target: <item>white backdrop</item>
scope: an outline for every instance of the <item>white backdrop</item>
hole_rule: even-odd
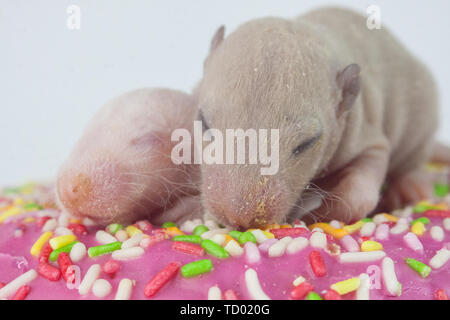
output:
[[[377,1],[350,0],[346,1],[256,0],[197,0],[193,1],[171,0],[148,1],[138,0],[46,0],[36,1],[14,0],[0,0],[0,185],[23,182],[30,179],[51,179],[94,113],[103,103],[112,97],[134,88],[161,86],[190,91],[201,75],[203,60],[208,50],[210,38],[219,25],[226,24],[228,33],[247,20],[268,15],[291,17],[323,4],[339,4],[351,7],[364,13],[368,6],[374,4],[380,7],[382,20],[413,52],[427,63],[434,73],[441,89],[442,123],[439,133],[440,139],[450,144],[450,1],[395,0]],[[81,8],[81,30],[68,30],[66,9],[73,3]]]

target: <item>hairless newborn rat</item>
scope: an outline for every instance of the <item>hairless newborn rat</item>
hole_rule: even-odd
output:
[[[434,147],[435,159],[450,163],[450,150],[432,143],[437,123],[437,95],[434,82],[428,70],[415,58],[386,30],[368,30],[363,16],[344,9],[323,8],[291,20],[278,18],[264,18],[245,23],[225,39],[223,27],[219,28],[211,43],[210,53],[205,61],[203,78],[192,95],[166,89],[140,90],[122,96],[112,101],[99,111],[59,173],[57,183],[58,198],[63,208],[74,215],[90,217],[103,224],[113,221],[130,222],[145,215],[158,222],[189,218],[204,209],[225,224],[242,228],[259,227],[300,215],[306,204],[305,197],[312,193],[325,194],[322,204],[312,213],[315,219],[338,219],[346,222],[363,217],[376,208],[383,183],[388,180],[385,202],[394,207],[430,196],[430,183],[419,169],[429,158]],[[228,129],[280,129],[279,171],[273,175],[260,176],[260,165],[199,165],[176,165],[170,160],[171,132],[176,128],[192,129],[192,123],[198,114],[205,128]]]

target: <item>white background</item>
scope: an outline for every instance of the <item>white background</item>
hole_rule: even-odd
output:
[[[207,52],[212,35],[219,25],[226,24],[228,33],[246,20],[270,15],[275,16],[292,17],[323,4],[339,4],[352,7],[364,13],[368,6],[374,4],[380,7],[382,21],[418,56],[429,65],[435,75],[441,90],[442,115],[439,139],[450,142],[450,0],[423,1],[419,0],[354,1],[246,0],[204,0],[178,1],[98,0],[73,1],[60,0],[48,1],[0,0],[0,185],[25,182],[30,179],[52,178],[95,111],[110,98],[134,88],[162,86],[190,91],[201,76],[203,60]],[[67,28],[67,6],[75,4],[81,8],[81,30],[72,31]],[[426,117],[426,105],[422,116]]]

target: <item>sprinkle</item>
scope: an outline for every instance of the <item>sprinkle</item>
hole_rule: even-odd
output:
[[[46,221],[42,228],[43,233],[44,232],[51,231],[55,230],[58,224],[58,223],[56,219],[50,219]]]
[[[20,287],[15,294],[12,299],[13,300],[25,300],[29,293],[31,289],[30,288],[28,285],[23,285],[25,286]]]
[[[307,247],[309,243],[308,239],[302,237],[298,237],[289,242],[286,248],[286,253],[291,254],[295,254],[299,252]]]
[[[201,247],[209,254],[218,258],[223,259],[228,258],[229,256],[228,252],[223,248],[219,245],[211,240],[207,239],[206,239],[201,242]]]
[[[329,225],[334,228],[339,229],[342,227],[340,222],[336,220],[331,220],[333,221],[330,221]]]
[[[143,237],[139,244],[139,246],[145,249],[148,248],[153,245],[164,240],[165,240],[166,235],[161,233],[157,233],[147,237]]]
[[[225,245],[224,249],[233,257],[237,257],[241,256],[244,252],[244,250],[235,240],[231,240]]]
[[[320,298],[320,295],[315,292],[311,292],[307,295],[306,300],[323,300],[321,296]]]
[[[398,222],[399,219],[396,217],[390,214],[384,213],[383,212],[383,216],[389,221],[394,222]]]
[[[116,239],[121,242],[122,242],[126,241],[129,237],[127,232],[124,230],[120,230],[115,233],[115,235]]]
[[[30,251],[31,255],[36,256],[38,256],[42,248],[47,241],[52,237],[53,233],[49,231],[50,232],[47,232],[43,233],[33,245]]]
[[[415,224],[416,222],[420,222],[424,224],[425,225],[429,224],[430,222],[431,221],[427,218],[425,217],[421,217],[416,219],[410,222],[411,226]]]
[[[215,285],[215,286],[210,287],[208,291],[208,300],[222,300],[222,293],[218,286],[219,285]]]
[[[168,281],[175,277],[181,267],[181,263],[173,261],[168,264],[151,279],[147,284],[144,289],[144,293],[146,297],[151,297],[155,295]]]
[[[111,277],[114,277],[116,273],[120,270],[121,267],[120,262],[110,259],[102,265],[102,271]]]
[[[245,275],[245,282],[251,299],[256,300],[270,300],[270,299],[265,293],[262,289],[259,281],[258,276],[255,270],[251,268],[250,268],[246,270]]]
[[[341,239],[345,236],[348,235],[348,231],[339,227],[340,228],[336,228],[332,226],[330,225],[332,224],[322,223],[316,223],[314,224],[309,226],[309,227],[311,230],[317,227],[320,228],[326,233],[334,237],[334,238]]]
[[[40,275],[47,279],[51,281],[57,281],[61,278],[61,273],[59,269],[47,263],[43,262],[42,262],[38,264],[38,266],[37,270]]]
[[[165,232],[170,236],[184,235],[184,234],[179,228],[175,227],[169,227],[165,229]],[[140,231],[139,228],[138,230]]]
[[[264,243],[263,243],[258,246],[259,250],[262,252],[267,252],[270,247],[271,246],[278,241],[278,240],[274,238],[266,240]]]
[[[181,273],[183,277],[188,278],[207,273],[211,271],[213,267],[212,261],[209,259],[205,259],[201,260],[198,260],[184,265],[181,269]]]
[[[230,289],[226,290],[223,294],[223,299],[226,300],[238,300],[238,298],[236,294],[232,289]]]
[[[0,289],[0,299],[5,299],[7,298],[18,290],[22,287],[28,284],[32,281],[38,276],[37,272],[33,269],[30,270],[22,274],[2,287]]]
[[[432,217],[449,218],[450,216],[450,211],[448,210],[429,210],[425,212],[424,215],[428,217]]]
[[[101,245],[101,246],[90,247],[88,250],[88,254],[90,258],[94,257],[114,252],[115,251],[121,249],[122,243],[120,242],[113,242],[113,243]]]
[[[386,290],[388,295],[393,296],[400,296],[401,294],[401,286],[397,279],[396,273],[395,272],[394,263],[392,259],[388,257],[385,257],[382,262],[382,271],[383,281],[385,289]]]
[[[268,231],[266,231],[264,230],[263,232],[265,236],[269,239],[274,239],[275,237],[276,236],[272,233]]]
[[[383,224],[378,225],[378,226],[375,232],[375,239],[379,241],[384,241],[389,239],[389,227],[388,225],[383,223]]]
[[[277,242],[270,246],[268,252],[269,257],[280,257],[285,253],[287,245],[292,241],[292,238],[288,236],[281,239]]]
[[[374,232],[376,228],[376,224],[373,222],[366,222],[362,227],[360,231],[360,235],[364,237],[371,237]]]
[[[56,250],[53,250],[49,256],[49,260],[52,262],[56,261],[58,257],[61,252],[65,252],[69,253],[75,244],[79,242],[76,241],[69,244]]]
[[[42,216],[44,217],[39,217],[36,221],[36,225],[39,227],[43,227],[47,221],[51,219],[49,216]],[[47,228],[52,230],[51,231],[55,229],[56,227],[56,223],[53,228]]]
[[[382,244],[376,241],[375,241],[367,240],[369,241],[364,241],[361,245],[361,251],[367,252],[370,251],[374,251],[383,250],[383,248]]]
[[[341,243],[342,245],[347,251],[352,252],[358,252],[360,251],[360,247],[356,240],[350,235],[346,235],[341,239]]]
[[[370,280],[369,276],[365,273],[363,273],[359,275],[360,284],[356,292],[356,300],[370,300]]]
[[[313,232],[311,235],[309,240],[311,247],[316,248],[325,248],[327,244],[327,239],[325,234],[321,232]]]
[[[204,225],[199,225],[195,227],[193,231],[193,235],[199,236],[205,232],[209,231],[209,228]]]
[[[130,225],[125,228],[126,233],[127,231],[128,237],[131,237],[138,233],[142,233],[142,230],[141,230],[136,227],[132,225]],[[166,228],[169,229],[171,228]]]
[[[69,282],[70,278],[74,280],[74,272],[75,272],[73,268],[69,269],[70,266],[72,266],[72,262],[70,258],[68,253],[64,252],[63,252],[59,254],[58,259],[58,263],[60,270],[61,274],[66,282]]]
[[[210,240],[221,246],[225,243],[226,239],[225,235],[221,234],[215,234]],[[202,238],[200,237],[199,237],[200,239]]]
[[[63,235],[65,236],[60,236],[49,240],[49,242],[51,246],[54,250],[60,249],[60,248],[72,243],[77,239],[75,235]]]
[[[307,280],[302,276],[300,276],[298,277],[293,281],[293,285],[296,286],[297,286],[304,282],[305,281]]]
[[[82,224],[76,223],[72,223],[68,225],[68,229],[70,229],[74,234],[79,235],[86,235],[88,232],[86,226]]]
[[[202,239],[211,239],[214,235],[219,234],[226,234],[230,231],[228,230],[230,229],[224,228],[220,229],[216,229],[205,232],[201,234]]]
[[[252,242],[248,242],[244,245],[246,261],[249,264],[255,264],[260,262],[261,258],[261,256],[258,247]]]
[[[164,223],[163,223],[161,227],[163,228],[176,227],[178,226],[174,223],[172,222],[166,222]]]
[[[443,221],[443,225],[445,230],[450,231],[450,218],[445,218]]]
[[[385,222],[391,221],[385,216],[385,215],[381,213],[382,214],[376,214],[373,218],[372,220],[375,224],[380,225],[384,223]]]
[[[98,278],[100,274],[101,270],[101,266],[99,264],[95,264],[90,266],[79,286],[78,290],[80,295],[87,295],[90,291],[94,283]]]
[[[99,242],[101,244],[109,244],[115,242],[117,242],[117,239],[109,233],[102,230],[98,230],[96,233],[95,237],[98,243]]]
[[[317,277],[322,277],[326,275],[327,273],[326,267],[324,263],[323,259],[319,251],[314,250],[310,252],[309,257],[309,261],[312,269],[314,273]]]
[[[395,226],[390,229],[390,233],[393,234],[400,234],[406,232],[409,228],[408,224],[407,224],[403,222],[398,222]]]
[[[328,289],[330,290],[325,290],[322,294],[324,300],[342,300],[342,298],[340,294],[334,290],[332,289]]]
[[[121,249],[124,249],[139,246],[139,244],[144,236],[144,234],[142,233],[138,233],[128,239],[122,243]]]
[[[129,260],[138,258],[142,256],[145,252],[143,248],[139,247],[130,247],[132,248],[128,248],[117,250],[112,252],[112,258],[116,260]]]
[[[372,251],[368,252],[346,252],[341,254],[338,260],[342,263],[358,263],[371,262],[379,260],[385,257],[386,253],[383,251]]]
[[[296,228],[288,228],[276,229],[272,229],[271,228],[270,233],[272,233],[276,239],[280,239],[289,236],[293,238],[296,237],[301,236],[305,236],[309,234],[309,230],[306,228],[302,227],[298,227]]]
[[[111,224],[106,227],[106,231],[111,234],[113,235],[118,231],[124,228],[121,224],[116,223],[112,223],[114,224]]]
[[[290,294],[291,299],[296,300],[300,300],[305,298],[309,292],[313,291],[314,290],[314,286],[311,284],[305,281],[303,281],[292,290]]]
[[[331,289],[335,290],[337,292],[341,295],[344,295],[350,292],[357,290],[360,285],[360,278],[356,277],[352,278],[335,283],[331,285]]]
[[[180,230],[185,233],[193,233],[194,230],[197,225],[191,220],[187,220],[180,226]],[[141,229],[145,231],[145,230],[141,228]]]
[[[443,248],[439,250],[438,250],[434,256],[431,259],[429,263],[430,265],[433,269],[438,269],[440,268],[448,262],[450,258],[450,250],[445,249],[447,248]]]
[[[433,206],[427,201],[422,201],[418,203],[417,204],[413,209],[413,212],[418,213],[422,213],[426,211]]]
[[[244,244],[248,242],[257,243],[255,236],[250,232],[244,232],[239,236],[238,240],[240,244]]]
[[[9,209],[8,209],[4,212],[0,214],[0,224],[4,222],[3,221],[10,217],[23,213],[21,209],[18,207],[13,207]]]
[[[441,289],[437,290],[434,294],[434,299],[437,300],[448,300],[448,297],[446,293],[443,289]]]
[[[56,236],[73,235],[73,233],[70,229],[63,227],[57,227],[54,231],[54,232]]]
[[[433,226],[430,230],[430,234],[433,240],[440,242],[444,240],[444,230],[439,226]]]
[[[204,224],[207,227],[211,230],[216,229],[220,228],[219,227],[215,221],[211,220],[206,220]]]
[[[424,224],[422,222],[418,221],[417,222],[413,224],[411,228],[411,232],[418,236],[422,236],[426,229]]]
[[[174,242],[172,245],[172,249],[181,252],[197,256],[203,256],[205,253],[205,251],[200,245],[187,242]]]
[[[47,263],[49,259],[49,257],[52,251],[53,251],[49,243],[46,243],[44,247],[41,251],[39,255],[38,262],[43,262]]]
[[[133,281],[129,279],[125,278],[119,282],[119,283],[117,291],[115,296],[115,300],[130,300],[132,293]]]
[[[425,264],[417,260],[410,258],[406,258],[405,260],[406,264],[418,273],[419,273],[421,277],[425,278],[430,274],[431,270],[431,268]]]
[[[342,228],[347,231],[350,234],[355,232],[362,228],[362,227],[364,224],[364,222],[360,220],[355,223],[351,225],[347,225]]]
[[[92,289],[93,295],[99,298],[103,298],[109,295],[112,290],[112,286],[111,285],[107,280],[103,279],[97,279],[93,284]]]
[[[414,233],[408,232],[403,238],[404,241],[407,247],[408,247],[414,251],[419,252],[423,252],[423,246],[421,242],[418,238]]]
[[[148,231],[152,230],[153,227],[151,223],[147,220],[139,220],[141,221],[137,221],[135,224],[137,228],[143,231]]]
[[[251,232],[254,236],[258,244],[260,244],[267,240],[268,238],[264,233],[263,231],[259,229],[254,229],[256,230],[252,230]]]

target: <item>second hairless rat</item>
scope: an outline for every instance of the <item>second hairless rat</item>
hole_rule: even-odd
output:
[[[144,215],[158,221],[186,218],[201,207],[226,225],[245,228],[259,227],[301,215],[308,195],[315,193],[325,196],[311,215],[314,219],[327,220],[333,218],[348,222],[365,216],[376,208],[384,181],[389,182],[383,202],[392,208],[431,196],[431,185],[420,169],[433,155],[435,160],[450,163],[450,149],[434,143],[433,137],[437,124],[437,93],[433,79],[426,67],[414,57],[385,29],[368,30],[364,17],[351,11],[337,8],[324,8],[310,12],[295,19],[269,18],[257,19],[244,24],[226,38],[222,26],[212,39],[210,52],[205,61],[203,77],[191,96],[172,91],[140,91],[123,96],[99,113],[60,172],[58,179],[58,196],[63,207],[72,214],[91,217],[102,223],[113,221],[131,221]],[[206,129],[280,129],[279,171],[273,175],[261,176],[259,165],[214,165],[186,166],[181,170],[168,160],[171,144],[169,131],[178,127],[189,128],[197,113]],[[186,206],[176,206],[174,200],[181,191]],[[192,187],[198,184],[201,197]]]

